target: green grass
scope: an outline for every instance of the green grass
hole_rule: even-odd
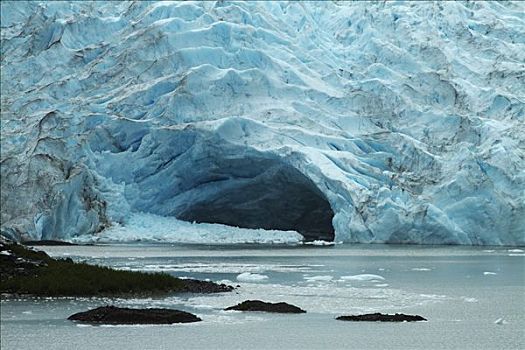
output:
[[[36,275],[28,276],[18,276],[3,282],[1,288],[2,293],[29,294],[39,296],[108,296],[138,294],[161,294],[169,292],[184,291],[184,285],[181,280],[166,274],[151,274],[136,272],[114,270],[109,268],[90,265],[83,263],[72,263],[57,261],[37,270]]]
[[[51,258],[44,253],[30,250],[20,245],[14,244],[8,247],[16,256],[28,259],[45,261],[48,265],[34,268],[31,275],[15,275],[9,278],[2,277],[2,282],[0,288],[0,293],[23,294],[30,294],[36,296],[118,296],[141,295],[151,295],[185,291],[185,281],[162,273],[147,273],[115,270],[110,268],[74,262],[70,260],[59,260]],[[4,264],[3,269],[10,268]]]

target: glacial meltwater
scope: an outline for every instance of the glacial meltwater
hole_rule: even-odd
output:
[[[227,246],[152,244],[130,244],[53,247],[37,247],[56,257],[66,257],[121,269],[169,273],[176,276],[221,281],[238,287],[234,292],[208,295],[190,294],[143,299],[103,299],[79,298],[3,299],[1,305],[1,345],[2,349],[212,349],[455,349],[525,349],[525,253],[523,248],[497,247],[431,246],[357,245],[314,246],[244,245]],[[68,315],[107,304],[131,307],[161,307],[181,309],[198,315],[203,321],[195,324],[151,326],[93,326],[77,324],[67,320]],[[227,307],[249,299],[257,299],[273,302],[285,301],[305,309],[308,313],[295,315],[222,311]],[[427,318],[429,322],[395,323],[336,321],[336,316],[372,312],[417,314]]]

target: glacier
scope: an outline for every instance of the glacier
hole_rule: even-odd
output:
[[[100,237],[170,239],[174,229],[184,241],[227,240],[229,230],[236,243],[246,234],[252,242],[292,240],[332,240],[348,242],[491,245],[525,245],[525,2],[419,2],[401,1],[366,3],[340,2],[73,2],[1,1],[1,234],[16,239],[67,239],[88,240]],[[198,230],[219,230],[220,235],[199,235]]]

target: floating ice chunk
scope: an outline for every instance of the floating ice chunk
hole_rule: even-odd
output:
[[[431,269],[429,268],[413,268],[410,270],[415,271],[431,271]]]
[[[306,242],[303,244],[307,245],[324,246],[329,246],[337,244],[335,243],[337,242],[329,241],[319,240],[315,240],[310,242]]]
[[[429,294],[418,294],[422,297],[424,297],[426,298],[440,300],[438,299],[443,299],[447,297],[446,295]]]
[[[374,285],[375,287],[384,288],[389,286],[389,284],[383,283],[381,284],[376,284]]]
[[[263,281],[268,279],[269,277],[265,275],[254,273],[245,272],[238,275],[236,279],[239,281],[246,282],[258,282]]]
[[[216,281],[216,283],[221,284],[226,284],[228,285],[233,283],[232,281],[227,279],[223,279],[223,280]]]
[[[488,271],[486,271],[482,273],[484,274],[482,275],[497,275],[497,273]]]
[[[469,297],[463,297],[463,300],[466,302],[472,303],[477,302],[479,301],[475,298]]]
[[[508,252],[511,253],[524,253],[525,251],[521,249],[509,249]]]
[[[333,278],[333,276],[329,275],[319,275],[315,276],[306,276],[303,278],[309,281],[331,281]]]
[[[508,324],[508,322],[502,318],[499,318],[493,322],[496,324],[501,325]]]
[[[385,278],[379,275],[371,274],[358,274],[360,275],[341,276],[341,280],[348,281],[372,281],[385,280]]]

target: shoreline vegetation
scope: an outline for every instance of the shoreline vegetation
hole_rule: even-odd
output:
[[[3,298],[13,296],[70,297],[129,297],[163,295],[175,293],[213,293],[228,292],[234,290],[232,286],[205,281],[189,279],[182,279],[163,273],[149,273],[117,270],[107,267],[98,266],[80,262],[74,262],[71,258],[57,259],[51,257],[44,252],[35,250],[5,239],[0,239],[0,292]]]

